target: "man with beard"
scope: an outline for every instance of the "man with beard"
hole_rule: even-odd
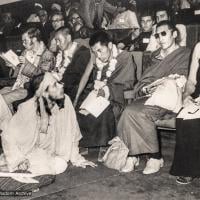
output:
[[[55,38],[59,51],[56,58],[56,65],[55,67],[59,77],[63,81],[64,85],[64,90],[66,94],[68,94],[72,101],[73,100],[74,100],[80,80],[90,59],[90,50],[84,46],[82,46],[73,40],[73,34],[71,30],[71,29],[63,27],[64,28],[61,28],[56,31]]]
[[[20,105],[18,110],[2,127],[2,144],[4,153],[1,157],[0,164],[7,164],[7,171],[12,172],[18,170],[26,170],[35,175],[53,174],[53,175],[61,173],[66,170],[69,161],[76,166],[85,168],[88,165],[94,167],[95,164],[84,159],[79,153],[78,143],[81,138],[81,135],[77,121],[75,112],[68,96],[64,95],[63,84],[57,80],[53,73],[46,72],[43,76],[43,74],[34,77],[31,83],[31,88],[34,95],[32,98]],[[2,98],[0,102],[3,106]],[[3,108],[6,106],[5,103]]]

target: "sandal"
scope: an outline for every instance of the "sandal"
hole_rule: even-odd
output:
[[[180,176],[176,178],[176,182],[179,184],[186,185],[186,184],[190,184],[194,179],[193,177],[188,177]]]

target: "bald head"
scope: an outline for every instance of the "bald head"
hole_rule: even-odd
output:
[[[72,42],[73,42],[73,38],[71,30],[68,28],[61,28],[57,30],[55,36],[56,43],[59,49],[63,51],[68,49]]]

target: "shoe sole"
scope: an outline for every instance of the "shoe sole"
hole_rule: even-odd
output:
[[[179,181],[176,179],[176,183],[180,184],[181,185],[187,185],[192,183],[193,179],[192,180],[187,182],[183,182]]]

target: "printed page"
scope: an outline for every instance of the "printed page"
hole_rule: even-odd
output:
[[[18,56],[13,50],[9,50],[5,53],[2,53],[2,58],[6,60],[16,67],[19,63],[20,64]]]

